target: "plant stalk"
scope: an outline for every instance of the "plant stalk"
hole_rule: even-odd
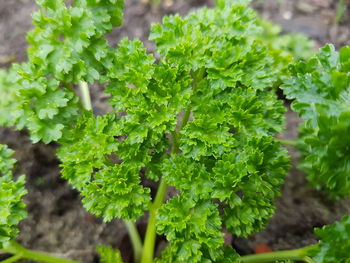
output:
[[[92,106],[90,94],[88,84],[86,82],[82,81],[80,81],[80,85],[79,85],[81,93],[82,99],[82,101],[83,105],[86,110],[92,110]]]
[[[133,247],[134,255],[134,259],[135,263],[139,263],[141,259],[143,246],[142,243],[139,233],[134,223],[130,221],[124,221],[128,231],[131,242]]]
[[[10,263],[20,259],[28,259],[41,262],[54,263],[80,263],[80,262],[63,258],[56,256],[43,252],[32,250],[27,249],[23,247],[15,241],[11,241],[9,246],[5,247],[3,250],[14,255],[14,256],[1,262],[4,263]]]
[[[149,218],[144,244],[142,255],[141,263],[151,263],[153,262],[156,237],[156,217],[158,209],[160,208],[164,201],[165,196],[167,189],[166,181],[162,178],[154,201],[150,208],[149,214]],[[179,151],[179,145],[178,147],[179,140],[179,136],[180,132],[189,120],[192,108],[191,105],[188,105],[181,122],[180,126],[178,130],[172,133],[172,145],[171,154],[177,154]],[[194,91],[197,85],[203,77],[206,69],[202,68],[196,72],[192,72],[193,81],[192,86]]]
[[[292,140],[288,140],[282,139],[277,138],[277,142],[278,140],[281,144],[293,146],[295,147],[297,144],[297,142]]]
[[[243,256],[239,259],[243,263],[265,263],[274,262],[280,260],[298,260],[303,261],[308,263],[312,263],[314,261],[309,257],[308,256],[308,252],[313,249],[317,248],[318,244],[298,249],[290,250],[279,251],[266,253],[251,255]]]
[[[10,263],[15,262],[21,259],[22,258],[21,255],[17,255],[13,256],[4,260],[0,261],[0,263]]]
[[[178,149],[178,145],[177,145],[180,134],[180,132],[188,122],[191,114],[192,109],[192,105],[190,104],[189,104],[185,111],[181,122],[179,127],[178,131],[173,133],[173,137],[174,139],[172,153],[176,153]],[[192,85],[193,93],[195,93],[196,89],[198,83],[202,80],[205,73],[205,68],[201,68],[195,72],[192,72],[191,74],[193,78]]]
[[[163,203],[165,196],[167,188],[166,182],[162,178],[154,201],[150,208],[149,214],[149,218],[144,244],[142,256],[141,263],[151,263],[153,262],[156,237],[156,217],[158,209],[160,208]]]

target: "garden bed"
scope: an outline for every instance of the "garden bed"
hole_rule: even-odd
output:
[[[15,132],[9,129],[0,128],[0,143],[4,143],[17,152],[15,156],[18,161],[18,174],[27,174],[27,188],[29,192],[26,198],[29,217],[21,223],[20,243],[26,247],[56,253],[88,263],[98,261],[96,246],[100,244],[107,244],[120,249],[126,261],[131,263],[132,259],[131,247],[122,221],[115,220],[107,224],[86,212],[81,205],[79,194],[71,189],[64,180],[60,179],[59,163],[55,156],[56,144],[45,145],[41,143],[32,145],[25,132]],[[250,254],[258,244],[266,244],[274,250],[296,248],[317,242],[312,229],[339,219],[346,214],[350,214],[350,200],[334,203],[329,201],[321,194],[307,185],[304,174],[293,167],[290,172],[284,185],[282,196],[276,200],[277,209],[276,213],[265,230],[246,239],[233,238],[232,244],[240,254]],[[282,25],[286,32],[299,32],[307,34],[315,41],[315,46],[319,47],[330,41],[338,47],[350,43],[349,12],[345,13],[341,22],[336,21],[336,6],[334,1],[328,0],[289,1],[279,2],[271,0],[254,2],[255,6],[263,16]],[[200,6],[212,5],[212,1],[202,1],[164,0],[160,6],[153,7],[137,0],[130,0],[126,3],[124,22],[122,28],[116,28],[107,38],[114,48],[122,37],[141,38],[151,50],[154,45],[145,38],[149,33],[149,25],[153,22],[160,22],[163,14],[179,13],[183,15]],[[25,52],[26,45],[25,34],[31,27],[31,14],[36,7],[32,0],[23,0],[19,1],[1,1],[0,6],[0,35],[4,36],[0,43],[0,67],[7,67],[10,63],[24,61],[26,57]],[[97,86],[93,92],[93,106],[96,113],[107,112],[106,97]],[[296,138],[299,120],[292,112],[287,112],[288,128],[282,138],[291,139]],[[297,166],[297,155],[292,147],[289,147],[293,158],[293,166]],[[144,220],[140,219],[139,226],[141,233],[145,227]],[[163,245],[160,239],[159,246]]]

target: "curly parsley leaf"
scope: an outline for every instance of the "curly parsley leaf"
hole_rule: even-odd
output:
[[[259,88],[267,87],[276,80],[274,69],[270,67],[273,62],[270,56],[266,56],[266,47],[254,37],[261,29],[256,24],[257,15],[252,9],[248,8],[246,4],[239,3],[235,4],[223,4],[214,9],[204,8],[200,9],[184,18],[177,16],[166,16],[163,20],[163,25],[154,25],[151,30],[150,39],[155,41],[157,45],[157,51],[160,55],[164,56],[171,65],[178,65],[190,71],[195,71],[203,67],[207,68],[208,77],[217,87],[232,86],[239,81],[244,85]]]
[[[301,117],[311,125],[315,125],[317,123],[316,119],[320,112],[326,113],[333,116],[340,115],[342,97],[345,96],[349,88],[349,78],[347,66],[349,58],[345,54],[349,47],[344,47],[341,52],[345,55],[341,56],[337,53],[332,45],[327,45],[320,50],[317,56],[305,62],[300,62],[290,66],[290,71],[293,77],[281,87],[284,91],[288,99],[295,99],[292,104],[292,109],[300,114]]]
[[[120,218],[128,220],[134,220],[140,217],[148,207],[150,199],[150,190],[140,185],[140,167],[137,166],[133,167],[130,165],[124,164],[120,164],[109,168],[106,168],[97,172],[93,176],[93,181],[86,185],[80,194],[84,197],[83,202],[85,208],[89,211],[97,216],[103,217],[106,222],[116,218]]]
[[[87,210],[96,215],[103,217],[105,221],[109,221],[115,218],[121,218],[129,220],[134,220],[141,216],[147,208],[150,200],[149,189],[141,186],[140,173],[143,163],[135,160],[127,162],[122,160],[119,156],[115,155],[119,147],[123,147],[123,141],[117,138],[122,135],[122,132],[118,127],[118,121],[115,115],[111,114],[103,116],[93,117],[91,113],[87,113],[79,119],[75,128],[67,132],[67,136],[61,141],[62,145],[58,151],[58,155],[62,162],[62,175],[72,186],[80,191],[83,198],[82,202]]]
[[[67,6],[66,2],[62,0],[55,1],[43,0],[38,0],[39,10],[32,16],[35,27],[26,37],[29,43],[28,54],[28,63],[14,66],[14,71],[18,73],[12,77],[15,83],[16,92],[11,91],[13,101],[17,101],[15,116],[10,123],[7,119],[5,125],[15,126],[19,129],[28,128],[33,142],[37,142],[41,140],[45,143],[58,140],[63,136],[65,128],[75,122],[81,108],[78,98],[73,89],[73,85],[83,81],[91,82],[98,81],[102,84],[108,80],[108,72],[114,67],[115,61],[113,49],[108,45],[107,40],[102,37],[110,32],[113,27],[121,25],[124,0],[98,0],[75,1],[71,6]]]
[[[273,67],[279,71],[279,76],[278,74],[279,81],[273,86],[278,86],[284,81],[290,77],[290,73],[288,70],[288,66],[290,63],[302,60],[304,61],[309,59],[316,54],[314,49],[315,43],[309,39],[306,35],[295,33],[285,34],[281,34],[282,30],[280,26],[260,17],[257,22],[263,29],[257,37],[262,41],[268,46],[268,54],[274,58],[274,62]]]
[[[325,226],[321,228],[315,229],[315,233],[320,239],[317,249],[313,253],[313,260],[318,263],[331,263],[335,262],[344,263],[349,263],[350,261],[349,255],[350,243],[350,216],[345,216],[342,220],[331,225]]]
[[[113,248],[112,247],[102,246],[98,246],[97,248],[100,258],[100,262],[103,263],[123,263],[123,261],[119,250],[113,250]]]
[[[162,207],[158,220],[158,229],[159,233],[164,233],[170,243],[169,249],[172,256],[175,260],[172,262],[201,262],[207,260],[215,260],[222,255],[223,237],[221,230],[221,221],[216,205],[209,201],[201,200],[193,200],[187,197],[181,195],[170,200]]]
[[[157,181],[161,176],[169,186],[175,186],[179,194],[169,200],[158,212],[158,232],[166,235],[170,243],[160,260],[164,262],[226,262],[228,258],[234,262],[238,259],[235,253],[224,247],[222,228],[227,228],[238,236],[246,236],[261,229],[274,211],[273,199],[279,195],[279,188],[288,169],[288,159],[285,151],[273,137],[283,130],[285,109],[271,88],[277,79],[278,68],[274,68],[274,59],[265,52],[267,48],[255,35],[263,29],[255,23],[257,15],[242,2],[238,3],[220,3],[220,7],[212,9],[201,9],[183,18],[172,16],[165,18],[163,25],[155,25],[150,36],[155,40],[160,57],[157,62],[145,49],[140,41],[123,39],[115,53],[116,60],[121,62],[108,72],[111,80],[104,90],[111,95],[110,102],[116,113],[97,117],[86,114],[65,134],[59,154],[63,169],[62,174],[84,197],[83,202],[89,211],[108,220],[115,218],[137,219],[147,207],[150,200],[149,190],[140,185],[142,174]],[[107,204],[109,200],[114,200],[112,205]],[[237,219],[231,219],[233,215],[238,215]]]
[[[0,92],[1,96],[0,105],[0,126],[15,126],[19,119],[21,115],[20,106],[20,102],[17,93],[19,86],[16,82],[16,73],[12,66],[9,70],[4,69],[0,69]]]
[[[17,236],[19,232],[18,227],[19,222],[26,217],[27,214],[25,209],[25,205],[22,199],[27,192],[25,188],[25,179],[23,175],[14,180],[12,171],[14,166],[15,160],[11,158],[13,151],[7,148],[7,146],[0,144],[0,215],[0,248],[7,246],[9,241],[13,239]]]
[[[344,47],[337,53],[332,45],[328,45],[321,49],[318,55],[306,62],[300,62],[290,67],[293,78],[281,87],[289,99],[295,99],[292,103],[292,109],[298,113],[305,121],[301,128],[301,134],[298,145],[303,157],[300,161],[300,166],[307,174],[310,183],[319,189],[328,193],[329,197],[336,199],[350,194],[349,165],[350,148],[347,134],[350,132],[350,111],[348,106],[350,102],[350,78],[349,74],[350,54],[350,47]]]
[[[123,0],[98,0],[74,1],[73,6],[67,7],[65,1],[59,0],[54,3],[51,1],[36,1],[41,8],[33,16],[33,21],[35,25],[34,30],[29,33],[27,37],[29,44],[28,55],[30,63],[43,75],[52,74],[55,79],[69,83],[72,82],[77,84],[81,79],[90,82],[100,79],[108,68],[112,67],[112,50],[103,36],[112,31],[113,27],[120,26],[122,20]]]

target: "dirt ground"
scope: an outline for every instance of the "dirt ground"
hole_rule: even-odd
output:
[[[29,193],[26,197],[29,217],[21,223],[21,233],[18,241],[26,247],[55,253],[76,259],[86,263],[99,262],[95,247],[100,244],[107,244],[122,250],[125,260],[132,262],[129,240],[122,222],[117,220],[107,224],[89,214],[82,208],[78,193],[72,190],[60,176],[59,161],[54,157],[57,145],[31,144],[25,132],[15,132],[9,129],[0,128],[0,143],[5,143],[15,150],[18,161],[18,172],[27,174],[27,186]],[[233,238],[233,245],[240,254],[251,253],[256,245],[260,243],[266,244],[275,250],[296,248],[316,242],[312,229],[339,219],[342,215],[350,214],[350,199],[335,203],[329,202],[319,193],[306,184],[305,176],[293,167],[283,187],[283,195],[276,201],[277,211],[265,230],[246,239]],[[338,47],[350,43],[350,1],[346,2],[348,7],[341,19],[337,21],[337,0],[287,0],[283,1],[273,0],[253,1],[253,6],[265,17],[274,21],[283,27],[284,32],[300,32],[308,35],[315,41],[317,49],[327,43],[333,43]],[[107,38],[114,48],[122,37],[141,38],[151,50],[155,46],[147,40],[150,23],[159,22],[164,14],[179,13],[183,15],[202,5],[213,5],[212,0],[163,0],[160,6],[152,7],[141,0],[127,0],[123,27],[114,30]],[[24,61],[26,57],[25,49],[26,47],[25,34],[31,27],[31,13],[37,8],[33,0],[0,0],[0,67],[8,67],[10,63]],[[293,113],[287,112],[288,126],[283,138],[294,139],[297,135],[298,119]],[[95,112],[105,111],[105,96],[97,90],[92,94]],[[293,149],[289,148],[294,157],[293,163],[295,166],[297,157]],[[140,229],[145,229],[141,222]]]

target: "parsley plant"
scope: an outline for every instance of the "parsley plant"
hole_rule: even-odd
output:
[[[152,25],[150,37],[157,44],[154,54],[148,52],[140,40],[121,39],[117,49],[111,48],[103,37],[122,22],[123,0],[76,0],[70,7],[62,0],[36,0],[41,9],[32,17],[36,28],[28,34],[28,61],[0,73],[0,91],[3,95],[0,104],[0,124],[28,130],[33,142],[57,142],[61,145],[57,153],[61,161],[62,175],[72,187],[81,193],[83,206],[91,213],[108,221],[119,218],[124,220],[132,241],[135,262],[147,263],[156,262],[252,262],[250,263],[300,260],[311,263],[349,262],[347,255],[350,230],[348,216],[339,222],[315,231],[321,240],[318,244],[294,250],[274,252],[258,255],[239,256],[231,246],[224,245],[224,229],[239,237],[245,237],[262,229],[275,211],[274,202],[290,166],[288,153],[276,136],[284,130],[285,123],[283,102],[277,98],[276,89],[284,82],[282,88],[289,99],[294,99],[292,107],[305,121],[302,125],[300,138],[295,144],[306,158],[300,163],[311,183],[335,198],[349,196],[349,143],[344,143],[350,130],[349,95],[350,47],[344,47],[338,54],[331,45],[325,47],[313,59],[312,43],[300,35],[279,35],[280,29],[259,17],[244,0],[232,1],[217,0],[215,8],[201,8],[183,18],[177,15],[165,16],[162,24]],[[25,194],[24,177],[14,178],[12,152],[5,146],[0,146],[0,250],[14,255],[0,262],[9,263],[23,258],[54,263],[73,263],[77,261],[59,258],[42,252],[27,250],[15,242],[18,222],[26,216],[22,198]],[[98,116],[93,115],[88,83],[103,83],[114,111]],[[102,263],[122,263],[121,254],[109,247],[98,247]],[[143,241],[140,237],[134,223],[147,212],[149,224]],[[158,259],[154,255],[157,234],[165,236],[169,244]],[[158,191],[154,193],[142,184],[144,179],[159,182]],[[81,100],[74,89],[80,87]],[[287,64],[301,60],[294,64],[288,69]],[[171,186],[175,191],[167,191]]]

